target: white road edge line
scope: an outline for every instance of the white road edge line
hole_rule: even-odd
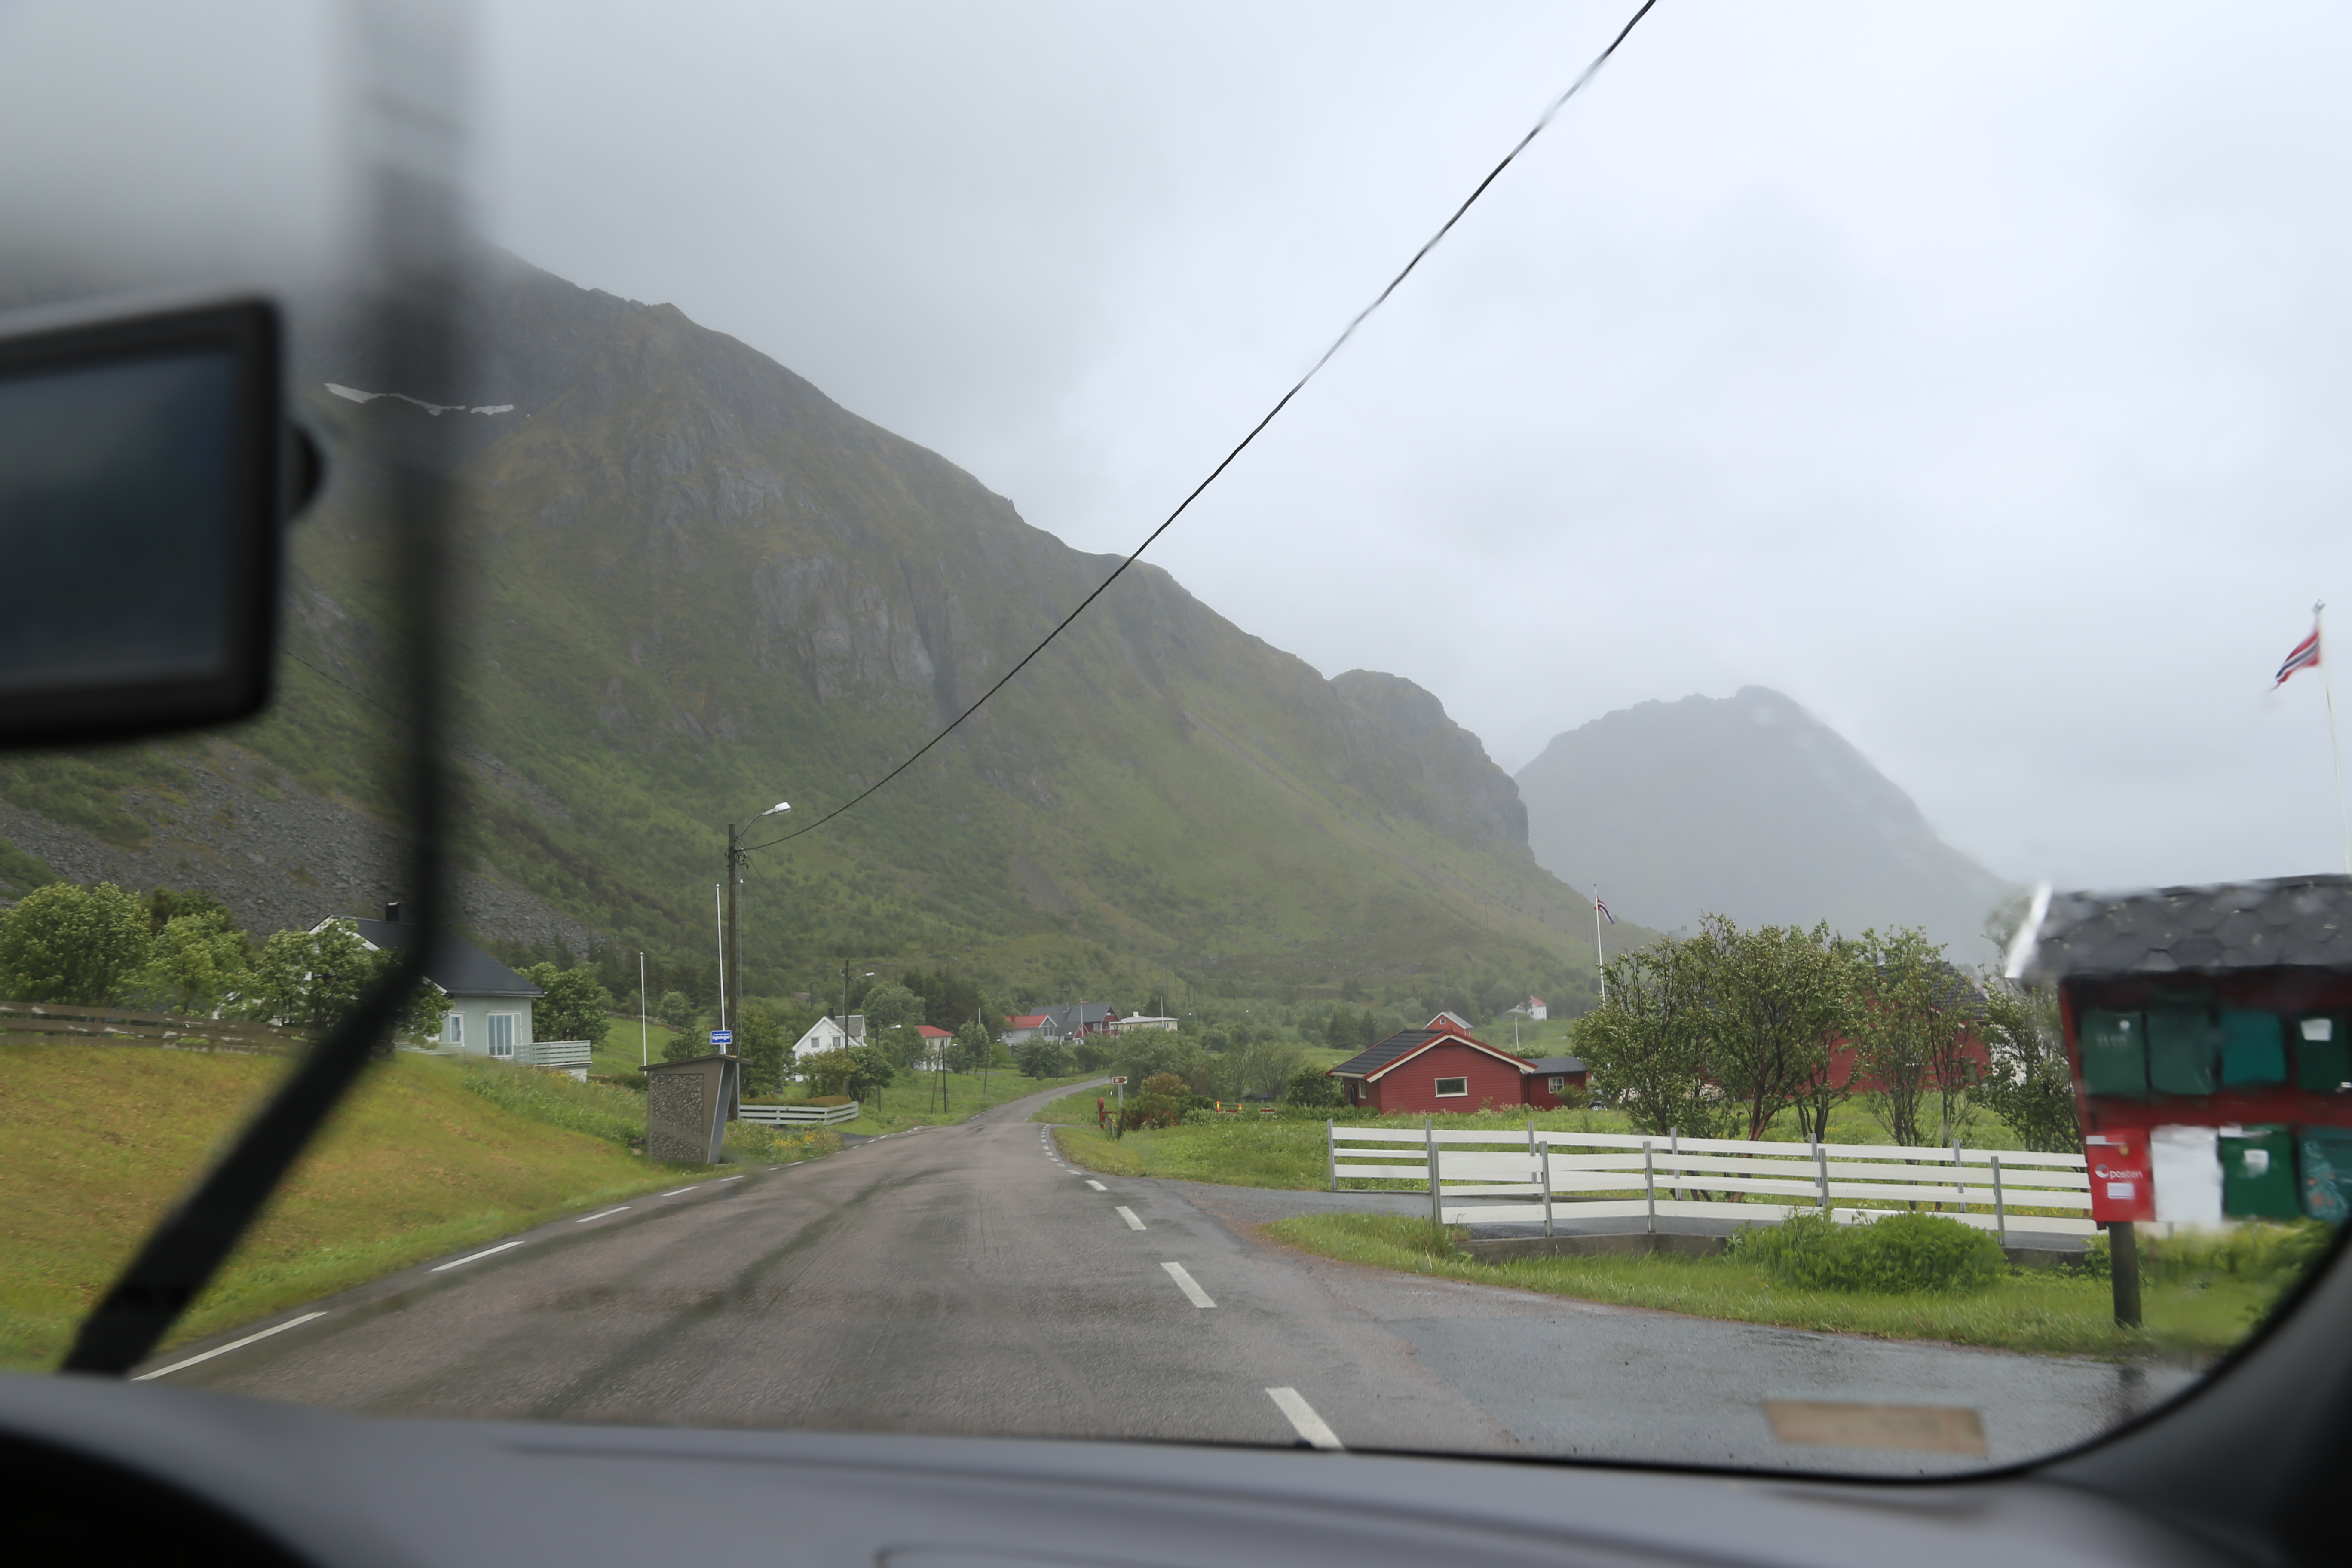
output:
[[[1167,1261],[1161,1265],[1181,1290],[1196,1308],[1212,1309],[1216,1305],[1180,1262]]]
[[[139,1374],[131,1381],[148,1381],[177,1372],[326,1315],[323,1310],[306,1313],[257,1332],[148,1373]]]
[[[575,1220],[575,1224],[588,1223],[628,1209],[634,1205],[620,1205]]]
[[[715,1184],[723,1184],[746,1178],[742,1175],[737,1175],[719,1179]]]
[[[1130,1229],[1139,1231],[1146,1229],[1144,1224],[1129,1206],[1118,1205],[1115,1211],[1126,1223]]]
[[[660,1197],[677,1195],[695,1190],[702,1184],[697,1184],[688,1187],[675,1190],[657,1194]]]
[[[525,1244],[521,1240],[505,1243],[433,1268],[429,1272],[442,1272]]]
[[[1269,1387],[1265,1391],[1302,1439],[1314,1449],[1344,1452],[1344,1447],[1329,1426],[1295,1387]]]
[[[1097,1181],[1087,1179],[1086,1184],[1098,1192],[1108,1192],[1107,1186]]]

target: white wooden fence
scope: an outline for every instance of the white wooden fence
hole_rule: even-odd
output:
[[[738,1107],[738,1120],[772,1126],[830,1126],[855,1121],[862,1111],[861,1102],[851,1101],[845,1104],[834,1106],[815,1106],[803,1104],[767,1105],[745,1103]]]
[[[2093,1233],[2086,1161],[2079,1154],[1876,1145],[1810,1144],[1527,1130],[1496,1131],[1402,1127],[1339,1127],[1327,1122],[1328,1162],[1333,1192],[1344,1178],[1423,1186],[1438,1223],[1542,1223],[1549,1236],[1556,1221],[1639,1217],[1652,1230],[1660,1215],[1774,1224],[1805,1209],[1824,1213],[1843,1223],[1865,1223],[1886,1213],[1928,1208],[2003,1237],[2021,1232],[2084,1237]]]
[[[513,1060],[520,1064],[560,1068],[583,1068],[592,1065],[592,1045],[586,1040],[566,1041],[533,1041],[514,1046]]]

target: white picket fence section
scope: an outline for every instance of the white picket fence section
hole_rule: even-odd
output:
[[[1652,1229],[1660,1215],[1774,1224],[1801,1211],[1824,1212],[1842,1223],[1866,1223],[1883,1215],[1924,1206],[2007,1237],[2016,1232],[2083,1237],[2095,1233],[2086,1163],[2084,1155],[1953,1148],[1769,1142],[1569,1132],[1533,1128],[1513,1131],[1398,1127],[1339,1127],[1327,1122],[1328,1162],[1334,1193],[1343,1178],[1414,1184],[1429,1192],[1433,1217],[1443,1223],[1542,1223],[1549,1235],[1556,1221],[1640,1217]],[[2063,1215],[2011,1213],[2012,1208],[2069,1211]]]
[[[801,1104],[777,1105],[740,1104],[737,1112],[738,1120],[772,1126],[830,1126],[855,1121],[861,1113],[861,1102],[852,1101],[843,1105],[820,1107]]]
[[[513,1047],[513,1060],[520,1064],[560,1068],[583,1068],[592,1065],[592,1044],[585,1040],[566,1041],[535,1041],[520,1044]]]

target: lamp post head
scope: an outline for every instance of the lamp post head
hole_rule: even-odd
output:
[[[759,815],[762,816],[787,812],[791,809],[789,803],[781,802]]]

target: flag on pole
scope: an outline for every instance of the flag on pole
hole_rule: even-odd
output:
[[[2294,647],[2277,671],[2273,688],[2284,684],[2294,673],[2321,664],[2321,637],[2318,626],[2315,623],[2313,631]]]
[[[1593,906],[1597,913],[1608,920],[1609,923],[1615,923],[1613,915],[1604,902],[1596,898]]]

